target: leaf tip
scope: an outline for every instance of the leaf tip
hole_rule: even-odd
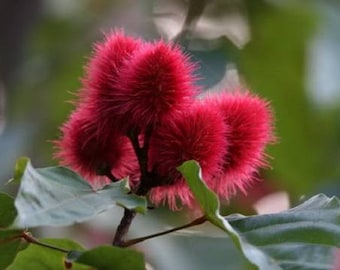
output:
[[[21,181],[21,179],[25,171],[27,166],[30,162],[30,159],[27,157],[23,157],[25,156],[18,158],[15,165],[14,172],[14,177],[7,182],[8,184],[13,183],[20,183]]]

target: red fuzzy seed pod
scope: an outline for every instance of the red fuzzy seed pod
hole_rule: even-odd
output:
[[[105,40],[96,44],[94,48],[94,52],[90,59],[86,69],[86,76],[83,80],[84,88],[80,94],[80,96],[87,98],[88,95],[96,102],[100,105],[102,104],[108,106],[110,105],[105,103],[110,100],[112,92],[115,92],[117,87],[121,80],[120,75],[122,67],[129,61],[136,49],[137,49],[142,45],[142,41],[131,37],[125,36],[124,32],[120,31],[116,31],[106,35]]]
[[[226,138],[228,130],[219,111],[215,107],[207,106],[199,100],[185,111],[175,117],[170,121],[162,125],[155,133],[151,140],[149,156],[150,164],[150,168],[156,176],[155,179],[160,181],[159,187],[154,188],[151,192],[151,199],[156,205],[167,201],[171,209],[176,209],[176,199],[178,199],[185,205],[192,205],[192,196],[182,176],[175,168],[188,160],[194,160],[198,161],[202,169],[203,177],[208,185],[216,177],[220,175],[224,160],[223,159],[227,153],[227,142]]]
[[[55,157],[59,159],[61,164],[72,168],[86,178],[92,183],[99,179],[98,175],[104,174],[104,170],[113,170],[119,178],[127,175],[129,171],[132,171],[132,167],[136,165],[137,161],[131,145],[128,139],[112,129],[104,129],[98,125],[97,119],[93,117],[92,112],[85,107],[80,107],[71,114],[68,120],[61,128],[62,136],[60,140],[55,142],[57,149]]]
[[[112,93],[116,92],[118,83],[120,82],[120,73],[122,68],[129,60],[132,56],[134,51],[141,45],[141,41],[124,35],[123,31],[117,31],[107,35],[104,41],[96,44],[94,53],[91,58],[87,67],[87,72],[86,76],[83,80],[83,87],[79,94],[81,99],[76,104],[78,107],[76,111],[72,113],[69,119],[61,129],[63,136],[56,144],[58,149],[55,156],[61,160],[61,164],[68,166],[77,171],[92,182],[98,179],[97,175],[102,173],[102,169],[111,170],[118,179],[133,174],[131,181],[135,182],[138,175],[137,170],[138,169],[137,160],[130,142],[123,134],[115,117],[107,112],[110,112]]]
[[[182,206],[178,205],[184,205],[189,208],[195,208],[195,200],[191,191],[187,184],[183,180],[171,185],[163,186],[156,187],[151,190],[150,195],[150,200],[156,205],[167,205],[173,211],[177,211],[182,209]]]
[[[273,117],[268,102],[254,95],[237,93],[224,93],[219,95],[211,97],[207,97],[207,103],[211,106],[217,107],[223,114],[225,124],[229,127],[230,131],[226,139],[229,143],[228,152],[225,158],[223,177],[217,178],[212,189],[220,195],[227,198],[234,193],[238,189],[245,193],[247,187],[252,183],[259,168],[268,166],[266,159],[265,148],[268,144],[274,142],[273,129]]]
[[[121,79],[121,72],[123,67],[128,64],[134,53],[142,44],[141,40],[135,39],[124,35],[123,31],[117,31],[107,35],[104,41],[96,44],[94,53],[91,57],[87,67],[86,77],[82,80],[83,84],[83,89],[79,92],[80,99],[80,103],[86,103],[86,105],[92,112],[97,120],[100,127],[105,130],[112,129],[122,129],[121,124],[121,119],[117,118],[117,113],[114,112],[117,105],[116,96],[123,94],[120,87]]]
[[[188,57],[184,55],[178,47],[161,41],[151,44],[147,44],[135,52],[134,56],[122,70],[121,75],[121,82],[117,91],[111,94],[111,107],[107,109],[108,114],[114,115],[121,120],[121,125],[128,129],[138,128],[143,130],[147,125],[156,125],[162,121],[166,121],[171,118],[173,114],[186,109],[187,106],[192,103],[192,99],[196,93],[195,87],[193,86],[194,76],[193,78],[194,64],[190,63]]]

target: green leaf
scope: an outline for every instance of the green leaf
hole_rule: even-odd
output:
[[[115,247],[107,246],[101,246],[85,252],[80,255],[75,261],[78,263],[80,263],[95,267],[96,269],[105,270],[145,270],[145,264],[144,259],[142,254],[138,252],[133,250]]]
[[[6,230],[5,227],[7,227],[12,223],[15,218],[17,214],[16,209],[14,205],[14,199],[8,195],[4,193],[0,193],[0,206],[1,204],[0,213],[0,269],[6,268],[14,259],[19,251],[23,248],[21,238],[22,230]]]
[[[336,247],[340,247],[340,200],[334,197],[329,198],[322,194],[319,194],[300,205],[287,211],[275,214],[247,217],[235,216],[226,217],[242,238],[253,245],[257,246],[280,265],[282,269],[296,269],[311,270],[332,269]]]
[[[31,243],[28,248],[23,251],[19,253],[14,261],[7,269],[10,270],[21,270],[25,269],[44,270],[65,270],[65,262],[66,258],[65,253],[36,245]],[[41,239],[40,241],[48,244],[56,246],[62,248],[72,250],[84,250],[80,245],[70,240],[66,239]],[[89,269],[91,268],[80,265],[74,264],[72,267],[73,270],[82,270]]]
[[[12,263],[16,256],[19,251],[23,248],[21,240],[21,237],[22,231],[18,230],[2,230],[1,228],[0,233],[0,269],[6,269],[6,267]]]
[[[14,177],[7,182],[12,183],[20,183],[21,179],[23,176],[25,172],[26,167],[29,162],[29,159],[25,157],[20,157],[16,162],[15,166],[15,170]]]
[[[331,269],[335,247],[340,247],[340,201],[336,198],[328,198],[323,195],[317,195],[296,208],[277,214],[246,217],[234,216],[224,219],[219,213],[219,202],[216,195],[210,190],[207,187],[201,178],[201,172],[198,163],[194,161],[188,161],[179,167],[180,171],[186,179],[195,197],[200,204],[208,220],[226,232],[249,261],[260,269],[299,269],[303,270],[312,269]]]
[[[178,169],[185,178],[196,199],[199,203],[207,218],[210,222],[226,232],[233,241],[237,248],[241,250],[246,259],[248,259],[250,263],[257,266],[261,269],[265,269],[272,270],[281,269],[275,261],[269,257],[259,249],[243,240],[237,232],[233,228],[219,213],[219,201],[216,195],[210,190],[208,188],[201,178],[201,170],[199,164],[195,161],[186,161]]]
[[[186,269],[205,270],[209,269],[218,270],[238,270],[242,269],[243,270],[247,269],[244,259],[240,253],[235,247],[233,243],[226,234],[218,235],[211,231],[210,225],[207,231],[200,232],[192,231],[189,233],[182,232],[175,234],[171,234],[165,237],[163,245],[171,243],[175,249],[169,254],[163,256],[163,260],[157,260],[158,265],[153,262],[154,269]],[[152,256],[156,257],[158,253],[153,252]],[[163,251],[161,250],[155,251],[160,253]],[[216,234],[213,236],[210,234]]]
[[[17,214],[16,207],[15,209],[14,203],[14,199],[7,194],[5,193],[0,193],[0,206],[1,204],[0,213],[0,228],[3,227],[7,227],[10,225],[11,225]]]
[[[110,184],[99,190],[95,190],[84,180],[76,173],[64,167],[51,167],[38,169],[34,169],[27,158],[26,166],[19,180],[21,184],[15,201],[15,205],[19,214],[11,227],[18,228],[33,227],[47,225],[56,226],[69,225],[78,222],[82,222],[110,209],[116,205],[122,206],[136,211],[142,213],[146,211],[146,199],[135,195],[129,194],[129,190],[126,179],[118,182]],[[22,158],[19,163],[23,164]],[[19,175],[19,171],[14,174]],[[21,164],[19,168],[22,170]]]

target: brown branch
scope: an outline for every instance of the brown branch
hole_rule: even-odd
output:
[[[189,3],[188,9],[184,23],[181,30],[173,40],[175,42],[179,42],[184,40],[181,39],[183,39],[189,34],[187,33],[193,32],[194,29],[197,23],[197,22],[203,13],[204,10],[207,3],[207,1],[205,0],[190,0]]]
[[[120,246],[123,247],[128,247],[144,241],[150,239],[160,236],[164,235],[180,230],[198,225],[202,224],[203,223],[207,220],[205,216],[203,216],[187,224],[169,230],[154,234],[143,237],[132,239],[121,244]]]
[[[145,165],[143,159],[143,150],[139,143],[139,139],[138,138],[139,132],[136,130],[130,130],[128,133],[128,137],[130,140],[132,144],[134,150],[137,157],[141,172],[142,173],[143,169],[144,171]]]
[[[146,166],[148,163],[148,152],[150,143],[153,130],[153,126],[152,125],[148,125],[146,128],[145,132],[143,148],[144,152],[144,156],[143,156]],[[147,168],[146,169],[147,171]]]
[[[105,174],[105,176],[109,178],[113,183],[119,181],[119,179],[118,179],[113,175],[111,171],[107,171]]]
[[[151,175],[148,171],[148,154],[149,144],[151,139],[151,135],[153,130],[153,126],[151,125],[146,128],[144,136],[144,143],[142,148],[140,144],[138,136],[139,136],[139,130],[137,129],[128,131],[128,136],[132,144],[137,157],[140,168],[141,175],[139,187],[135,192],[135,194],[144,196],[148,193],[152,186],[152,182]],[[133,219],[136,215],[135,211],[127,209],[124,209],[124,214],[119,225],[118,225],[116,233],[114,237],[112,245],[117,246],[122,246],[124,242],[124,238],[128,231],[131,225]]]
[[[112,245],[115,246],[122,246],[122,245],[124,242],[124,238],[126,234],[127,234],[133,219],[135,217],[136,213],[135,211],[127,209],[124,209],[124,214],[119,225],[118,225],[116,233],[114,237]]]
[[[28,233],[26,232],[25,232],[21,234],[21,238],[23,238],[25,240],[29,243],[37,245],[51,249],[65,253],[68,253],[72,250],[69,250],[61,248],[45,243],[41,242],[37,239]]]
[[[99,176],[105,176],[114,183],[115,182],[119,181],[121,179],[116,178],[112,173],[111,168],[108,164],[106,164],[102,166],[97,168],[97,170],[96,174]]]
[[[144,196],[145,195],[146,195],[153,186],[154,182],[151,174],[148,170],[148,156],[149,146],[153,130],[153,126],[149,125],[148,127],[147,125],[144,135],[144,140],[143,147],[140,145],[137,130],[131,131],[128,133],[128,137],[129,137],[132,144],[137,157],[140,169],[141,174],[139,187],[138,188],[135,192],[135,194]]]

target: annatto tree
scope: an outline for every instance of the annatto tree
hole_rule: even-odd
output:
[[[95,44],[93,53],[86,66],[81,88],[74,103],[74,110],[60,129],[61,133],[60,139],[54,142],[55,156],[62,166],[34,169],[28,158],[20,158],[16,165],[12,182],[20,185],[15,199],[4,193],[0,193],[0,269],[146,269],[143,253],[132,248],[137,243],[182,229],[209,222],[227,234],[252,269],[338,269],[340,238],[340,204],[338,199],[317,195],[294,208],[277,214],[250,216],[235,215],[223,217],[220,213],[219,197],[227,201],[238,192],[251,193],[254,186],[260,181],[257,171],[270,166],[265,151],[266,145],[278,142],[274,133],[273,114],[269,102],[261,98],[244,88],[228,89],[219,93],[201,93],[196,81],[195,71],[197,67],[178,45],[161,40],[149,42],[127,36],[119,29],[106,35],[103,41]],[[115,206],[124,207],[124,214],[112,240],[112,246],[102,246],[89,250],[70,240],[38,240],[28,230],[40,226],[64,226],[88,220]],[[137,214],[147,215],[147,210],[152,207],[166,206],[173,211],[191,209],[202,214],[188,224],[166,231],[134,239],[127,239],[129,228]]]

